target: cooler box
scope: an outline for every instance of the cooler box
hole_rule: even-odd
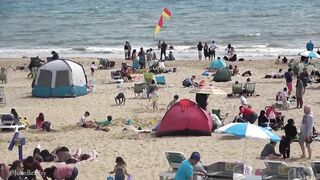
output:
[[[159,86],[159,84],[164,85],[166,84],[165,77],[161,75],[159,77],[159,75],[155,77],[157,85],[158,84]]]

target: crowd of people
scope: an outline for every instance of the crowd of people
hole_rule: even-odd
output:
[[[209,47],[207,42],[205,42],[203,46],[202,42],[199,42],[197,46],[198,54],[199,61],[200,60],[202,60],[203,55],[206,61],[207,60],[212,60],[216,58],[216,51],[218,48],[218,47],[213,39],[210,45],[210,47]],[[223,58],[224,60],[229,61],[235,61],[237,60],[237,56],[235,53],[234,47],[229,44],[225,50],[225,55]]]

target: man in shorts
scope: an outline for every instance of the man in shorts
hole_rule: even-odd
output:
[[[312,136],[314,123],[314,119],[313,114],[310,107],[308,106],[304,106],[304,116],[303,116],[300,128],[299,141],[300,146],[301,148],[302,154],[301,158],[305,158],[305,146],[307,147],[308,153],[308,159],[311,159],[312,155],[311,142],[312,144]]]

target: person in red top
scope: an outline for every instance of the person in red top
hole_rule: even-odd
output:
[[[36,119],[36,128],[38,129],[42,129],[42,126],[44,122],[44,114],[43,113],[39,113],[39,115]]]
[[[27,180],[31,180],[36,179],[36,176],[35,171],[37,170],[39,171],[41,176],[42,176],[43,180],[48,180],[47,177],[46,177],[42,167],[41,167],[40,163],[31,156],[28,156],[27,158],[23,160],[24,173]]]
[[[258,116],[256,112],[249,106],[249,107],[244,106],[240,106],[239,109],[240,110],[239,115],[243,115],[242,116],[246,121],[252,123],[250,124],[254,124],[254,123],[256,120]]]
[[[75,180],[78,175],[78,169],[75,167],[71,165],[60,165],[58,166],[53,166],[49,168],[46,168],[45,171],[46,176],[52,179],[59,180]]]

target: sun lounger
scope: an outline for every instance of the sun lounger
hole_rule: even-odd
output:
[[[17,132],[19,129],[24,128],[26,127],[22,124],[15,124],[14,118],[12,114],[5,113],[7,114],[0,114],[1,124],[0,123],[0,128],[1,130],[6,129],[12,129]]]
[[[312,161],[311,164],[311,168],[312,166],[313,172],[314,174],[316,179],[319,180],[320,180],[320,161]]]
[[[232,87],[232,91],[233,95],[237,95],[242,93],[243,91],[243,87],[242,83],[238,83],[240,84],[233,84]]]
[[[238,173],[244,174],[244,165],[243,163],[239,163],[221,162],[217,162],[215,163],[205,167],[206,172],[207,171],[209,179],[210,178],[216,178],[229,179],[233,179],[234,169]]]

